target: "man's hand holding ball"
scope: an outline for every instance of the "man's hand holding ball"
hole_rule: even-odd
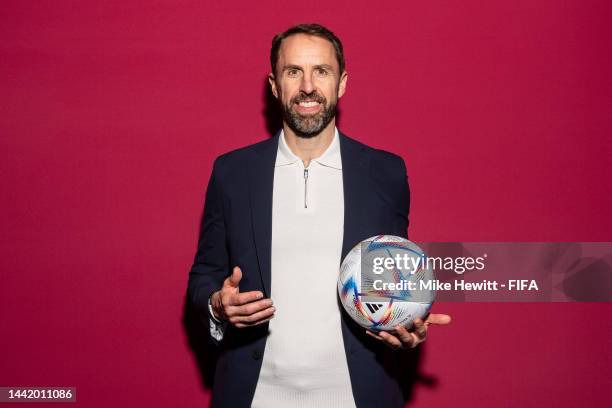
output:
[[[382,331],[376,333],[366,329],[367,334],[381,341],[394,350],[414,348],[421,343],[426,340],[427,332],[429,325],[446,325],[451,323],[451,316],[444,314],[428,314],[426,320],[416,319],[413,323],[413,327],[410,329],[400,325],[396,326],[395,331],[390,332]]]

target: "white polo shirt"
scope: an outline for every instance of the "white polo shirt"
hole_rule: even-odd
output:
[[[344,204],[342,168],[338,130],[336,128],[333,141],[320,157],[311,160],[308,167],[289,148],[281,131],[274,173],[271,260],[271,295],[276,309],[275,316],[269,323],[270,334],[267,340],[257,387],[252,404],[253,408],[322,407],[355,408],[341,330],[341,314],[337,299],[337,280],[341,258],[344,222]],[[211,321],[211,335],[221,341],[223,328]]]
[[[337,128],[332,143],[320,157],[311,160],[308,167],[288,148],[283,132],[280,136],[274,176],[271,261],[271,295],[276,309],[275,316],[270,322],[270,333],[267,340],[259,379],[252,406],[256,408],[317,407],[355,407],[341,331],[341,316],[337,298],[337,279],[341,258],[344,221],[342,166]]]

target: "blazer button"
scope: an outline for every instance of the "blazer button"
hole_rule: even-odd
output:
[[[255,360],[259,360],[262,358],[263,354],[262,350],[260,349],[253,349],[251,353],[252,358]]]

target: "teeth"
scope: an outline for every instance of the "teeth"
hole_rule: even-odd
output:
[[[311,102],[300,102],[299,105],[305,107],[311,107],[315,106],[319,104],[318,102],[313,101]]]

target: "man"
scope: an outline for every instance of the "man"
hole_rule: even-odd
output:
[[[331,31],[317,24],[296,26],[275,37],[272,44],[269,80],[272,92],[280,103],[283,114],[283,128],[274,138],[220,156],[215,162],[208,188],[198,249],[190,275],[188,292],[190,300],[211,323],[211,334],[221,348],[215,375],[212,406],[243,407],[337,407],[404,406],[396,368],[382,362],[395,360],[387,353],[404,353],[424,340],[429,324],[447,324],[451,318],[445,315],[429,315],[426,321],[417,321],[411,331],[399,326],[393,333],[382,332],[375,334],[358,327],[338,306],[336,283],[340,262],[352,247],[365,238],[381,233],[407,237],[409,194],[404,161],[396,155],[370,148],[339,133],[335,126],[336,104],[346,89],[347,79],[341,42]]]

